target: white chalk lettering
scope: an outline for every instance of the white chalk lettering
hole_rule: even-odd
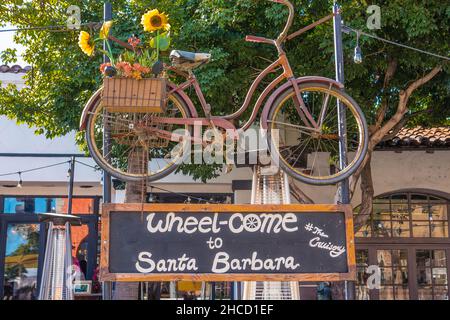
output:
[[[213,273],[225,273],[236,270],[248,271],[255,271],[266,270],[270,271],[277,270],[288,269],[295,270],[300,267],[300,264],[296,263],[294,257],[290,256],[285,258],[283,257],[261,259],[257,257],[257,252],[253,252],[250,259],[249,258],[239,259],[230,259],[229,253],[223,252],[218,252],[215,256],[213,263],[212,270]]]
[[[170,272],[183,271],[185,270],[190,271],[194,271],[198,270],[195,258],[190,258],[185,254],[178,258],[174,259],[161,259],[155,262],[152,258],[152,254],[149,252],[141,252],[138,256],[138,260],[135,265],[137,271],[141,273],[150,273],[154,271],[163,272]]]
[[[330,256],[334,258],[339,256],[346,251],[345,247],[343,246],[334,245],[330,242],[326,242],[320,241],[322,239],[319,237],[315,237],[310,240],[309,245],[311,247],[315,247],[329,251]]]

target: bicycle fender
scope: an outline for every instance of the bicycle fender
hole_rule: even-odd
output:
[[[273,92],[267,101],[263,109],[261,117],[261,129],[267,129],[267,122],[269,113],[272,106],[275,101],[282,93],[294,85],[290,82],[292,81],[288,81]],[[337,81],[329,78],[317,76],[306,76],[304,77],[300,77],[294,80],[296,83],[298,85],[309,82],[314,82],[319,83],[328,84],[340,89],[344,89],[344,85]]]
[[[80,131],[84,131],[86,128],[89,114],[99,102],[103,88],[102,86],[100,89],[96,91],[86,104],[82,112],[79,128]],[[169,88],[178,94],[186,105],[190,111],[191,117],[196,118],[198,117],[198,114],[193,103],[187,95],[181,90],[177,90],[178,87],[174,84],[169,82],[167,83]]]

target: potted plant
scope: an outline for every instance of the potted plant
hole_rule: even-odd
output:
[[[107,50],[96,49],[109,57],[110,62],[104,63],[100,66],[100,71],[104,75],[103,86],[102,103],[108,112],[155,113],[164,112],[166,103],[166,84],[165,79],[159,76],[163,70],[163,64],[160,60],[160,52],[168,50],[170,43],[170,26],[166,14],[155,9],[147,11],[142,17],[141,22],[145,31],[150,33],[151,37],[150,41],[143,41],[134,35],[124,42],[112,36],[110,32],[113,22],[109,21],[103,22],[98,39],[93,39],[87,31],[80,31],[79,44],[82,51],[90,57],[95,53],[95,42],[107,40]],[[113,54],[109,39],[126,48],[116,59]]]

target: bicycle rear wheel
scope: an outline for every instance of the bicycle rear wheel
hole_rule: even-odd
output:
[[[86,132],[86,140],[91,155],[100,167],[114,177],[124,181],[141,181],[145,179],[150,182],[161,179],[174,171],[190,153],[190,148],[186,148],[186,144],[191,144],[189,139],[190,129],[188,125],[152,123],[152,117],[189,118],[190,114],[185,102],[175,93],[168,97],[167,107],[164,113],[144,113],[110,112],[102,106],[101,99],[91,99],[95,103],[88,116]],[[176,132],[184,138],[181,142],[172,141],[168,138],[155,134],[151,129],[159,129],[168,132]],[[104,155],[104,135],[105,129],[110,138],[109,152]]]
[[[276,99],[270,110],[266,126],[268,130],[267,134],[268,144],[273,159],[278,161],[281,168],[296,179],[309,184],[321,185],[337,183],[350,176],[359,167],[367,151],[368,139],[367,125],[361,110],[355,101],[344,92],[334,87],[318,83],[305,83],[298,86],[302,97],[315,122],[319,124],[319,130],[315,130],[304,123],[294,104],[295,93],[293,88],[289,88]],[[346,133],[344,138],[347,148],[347,164],[341,168],[339,162],[339,146],[340,140],[338,132],[339,124],[338,101],[345,107]]]

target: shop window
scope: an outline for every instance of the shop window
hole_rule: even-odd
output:
[[[39,224],[8,224],[6,239],[6,252],[4,262],[3,293],[3,299],[8,300],[35,300],[39,296],[37,291],[39,252],[39,246],[40,228]]]
[[[407,257],[407,250],[377,250],[377,260],[381,273],[381,277],[379,293],[379,300],[408,300],[409,298],[408,278]]]
[[[27,214],[50,213],[68,213],[68,198],[58,198],[36,197],[5,197],[3,200],[3,213],[8,214]],[[72,198],[72,212],[76,214],[90,214],[94,213],[94,204],[95,202],[93,198]]]
[[[416,250],[417,279],[418,291],[418,298],[421,300],[448,300],[448,278],[447,271],[446,254],[445,250]]]
[[[449,230],[448,219],[448,201],[444,199],[431,195],[414,193],[401,193],[399,194],[394,194],[374,199],[373,207],[373,211],[364,224],[356,233],[356,237],[384,237],[405,238],[409,237],[422,238],[447,238]],[[355,208],[355,215],[359,214],[359,208]]]

